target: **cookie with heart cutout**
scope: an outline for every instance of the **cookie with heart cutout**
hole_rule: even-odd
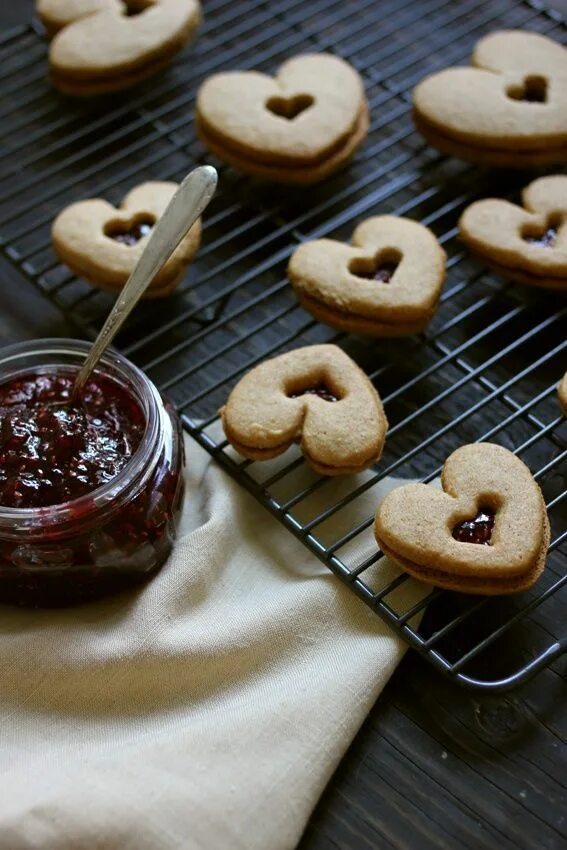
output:
[[[305,185],[318,182],[343,166],[365,138],[368,130],[368,109],[362,81],[355,69],[345,61],[333,55],[323,53],[298,56],[285,62],[274,77],[254,71],[234,71],[215,74],[202,84],[197,95],[197,131],[205,146],[220,159],[247,173],[277,182]]]
[[[57,256],[76,274],[100,288],[116,292],[124,286],[144,249],[153,225],[162,215],[178,187],[174,182],[147,182],[136,187],[127,194],[118,209],[103,199],[91,199],[77,202],[65,208],[56,218],[52,227],[52,243]],[[168,295],[175,289],[199,247],[202,223],[198,219],[151,284],[144,297],[156,298]]]
[[[558,386],[558,398],[563,412],[566,417],[567,415],[567,372],[566,372]]]
[[[317,319],[340,330],[363,333],[384,337],[403,336],[423,331],[435,313],[445,277],[446,255],[431,231],[419,223],[406,219],[387,215],[369,218],[358,225],[353,234],[351,246],[329,238],[302,243],[292,255],[288,268],[288,274],[299,301]]]
[[[567,161],[567,49],[551,39],[534,32],[512,30],[493,33],[478,41],[472,56],[473,67],[450,68],[430,75],[417,85],[413,93],[414,117],[417,127],[431,144],[444,152],[473,161],[502,167],[525,168]]]
[[[191,38],[200,21],[201,15],[199,0],[95,0],[37,0],[37,10],[49,34],[54,36],[49,49],[49,62],[51,77],[55,86],[64,93],[75,96],[89,96],[126,89],[162,70]]]
[[[459,222],[460,235],[471,251],[478,255],[486,264],[507,278],[524,284],[560,290],[567,290],[567,175],[553,175],[536,179],[524,189],[522,195],[523,208],[502,199],[483,199],[475,202],[464,210]]]
[[[527,466],[508,449],[489,443],[477,443],[460,447],[445,461],[441,477],[442,490],[430,484],[408,484],[391,491],[378,506],[375,521],[375,534],[379,547],[405,571],[428,584],[465,593],[493,595],[514,593],[532,587],[544,569],[550,534],[549,524],[543,494]]]
[[[381,456],[388,423],[378,394],[369,379],[347,354],[331,343],[300,348],[265,361],[245,375],[234,388],[221,412],[222,422],[227,439],[241,455],[254,460],[266,460],[284,453],[293,442],[298,442],[307,461],[318,474],[331,476],[357,472],[375,463]]]

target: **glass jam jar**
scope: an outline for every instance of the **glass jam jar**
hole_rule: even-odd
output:
[[[0,602],[39,607],[64,606],[86,601],[127,588],[147,579],[159,570],[171,552],[184,494],[184,453],[181,427],[174,410],[166,404],[153,384],[141,371],[118,353],[108,351],[97,368],[93,380],[99,379],[103,400],[106,387],[115,386],[120,397],[129,402],[139,420],[139,443],[117,474],[94,489],[68,501],[40,507],[0,507]],[[18,380],[37,382],[45,376],[56,376],[69,385],[90,347],[84,342],[68,340],[43,340],[11,346],[0,351],[0,390],[17,384]],[[0,429],[5,428],[11,407],[5,407],[0,416]],[[26,416],[25,401],[20,416]],[[0,477],[6,475],[0,462]]]

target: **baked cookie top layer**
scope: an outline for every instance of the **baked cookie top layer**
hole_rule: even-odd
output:
[[[482,199],[469,206],[462,214],[459,223],[461,236],[471,249],[504,267],[524,271],[532,275],[563,278],[567,277],[567,175],[552,175],[535,180],[524,189],[522,195],[523,208],[502,199]]]
[[[362,81],[356,70],[345,61],[335,56],[324,53],[298,56],[284,63],[275,77],[254,71],[236,71],[219,73],[206,80],[199,89],[197,100],[197,113],[204,132],[224,147],[251,159],[270,164],[307,164],[320,162],[342,146],[355,130],[366,103]]]
[[[444,280],[446,255],[431,231],[417,222],[393,216],[378,216],[367,219],[357,226],[352,237],[352,246],[330,239],[322,239],[303,243],[293,253],[288,268],[288,274],[297,292],[322,302],[329,308],[363,317],[393,321],[409,322],[431,312],[437,303]]]
[[[472,58],[473,68],[460,67],[447,69],[429,76],[417,85],[413,93],[413,102],[418,117],[440,133],[479,147],[520,150],[562,146],[567,144],[567,48],[538,33],[523,31],[499,31],[486,36],[476,46]]]
[[[121,0],[36,0],[36,10],[49,34],[53,34],[74,21],[101,11],[113,10],[117,9],[123,10],[124,6]]]
[[[375,536],[390,550],[417,565],[457,577],[498,578],[512,578],[530,571],[540,556],[546,530],[546,516],[542,493],[527,466],[509,450],[491,443],[478,443],[460,447],[445,462],[441,476],[442,490],[432,485],[408,484],[391,491],[379,505],[375,521]],[[486,546],[456,538],[457,529],[465,522],[472,523],[482,510],[493,515],[493,526]]]

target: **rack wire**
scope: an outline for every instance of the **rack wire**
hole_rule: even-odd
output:
[[[430,71],[467,61],[476,39],[496,28],[528,28],[566,42],[566,28],[559,15],[536,2],[452,0],[355,0],[285,0],[277,4],[255,0],[208,0],[201,34],[165,74],[130,92],[86,102],[66,100],[51,89],[46,72],[47,47],[41,26],[35,21],[0,35],[0,247],[5,256],[72,322],[80,335],[92,339],[111,305],[111,297],[83,283],[57,262],[50,245],[50,222],[63,206],[82,197],[104,197],[115,203],[135,184],[147,179],[180,179],[193,165],[209,159],[195,137],[193,105],[198,83],[220,68],[257,69],[272,73],[283,60],[301,52],[333,51],[350,61],[363,76],[372,112],[369,138],[346,170],[307,192],[265,185],[221,167],[221,187],[206,217],[203,248],[177,294],[160,303],[142,304],[119,338],[119,348],[144,368],[175,403],[190,434],[312,552],[413,647],[450,678],[473,689],[500,690],[520,684],[548,665],[559,674],[567,641],[564,630],[567,525],[566,430],[554,389],[566,366],[566,304],[559,295],[508,284],[470,258],[456,240],[458,212],[474,198],[488,194],[515,198],[533,175],[491,171],[438,155],[414,130],[411,120],[411,88]],[[388,572],[371,536],[372,515],[389,476],[432,481],[453,448],[476,440],[493,440],[511,449],[531,467],[544,492],[552,528],[547,568],[534,590],[510,598],[470,597],[436,590],[409,607],[399,604],[406,576]],[[377,468],[341,481],[316,477],[295,450],[268,464],[241,460],[222,437],[217,412],[241,374],[265,358],[304,344],[336,341],[366,370],[382,395],[390,424],[384,455]],[[286,261],[300,242],[326,235],[347,240],[358,221],[377,212],[405,215],[431,226],[449,254],[448,279],[436,317],[425,333],[408,339],[374,341],[336,333],[316,322],[297,305],[285,275]]]

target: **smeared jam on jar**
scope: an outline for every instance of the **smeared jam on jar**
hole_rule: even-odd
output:
[[[544,234],[534,237],[524,237],[524,241],[538,247],[549,248],[553,247],[556,241],[558,233],[556,227],[548,227]]]
[[[110,481],[122,470],[139,446],[145,427],[144,416],[138,404],[119,384],[104,376],[96,376],[86,387],[79,404],[70,404],[73,378],[65,375],[28,374],[0,384],[0,505],[9,508],[36,508],[47,507],[78,499]]]
[[[456,526],[453,530],[452,535],[454,539],[460,542],[473,543],[483,545],[489,545],[494,527],[495,517],[495,513],[490,509],[482,506],[473,520],[466,520]]]
[[[135,245],[152,231],[155,222],[153,218],[140,219],[127,228],[117,223],[106,229],[105,234],[113,240],[130,247]]]
[[[335,402],[340,399],[335,395],[332,392],[324,383],[318,384],[295,393],[290,394],[289,398],[297,398],[307,394],[310,395],[314,395],[328,402]]]

